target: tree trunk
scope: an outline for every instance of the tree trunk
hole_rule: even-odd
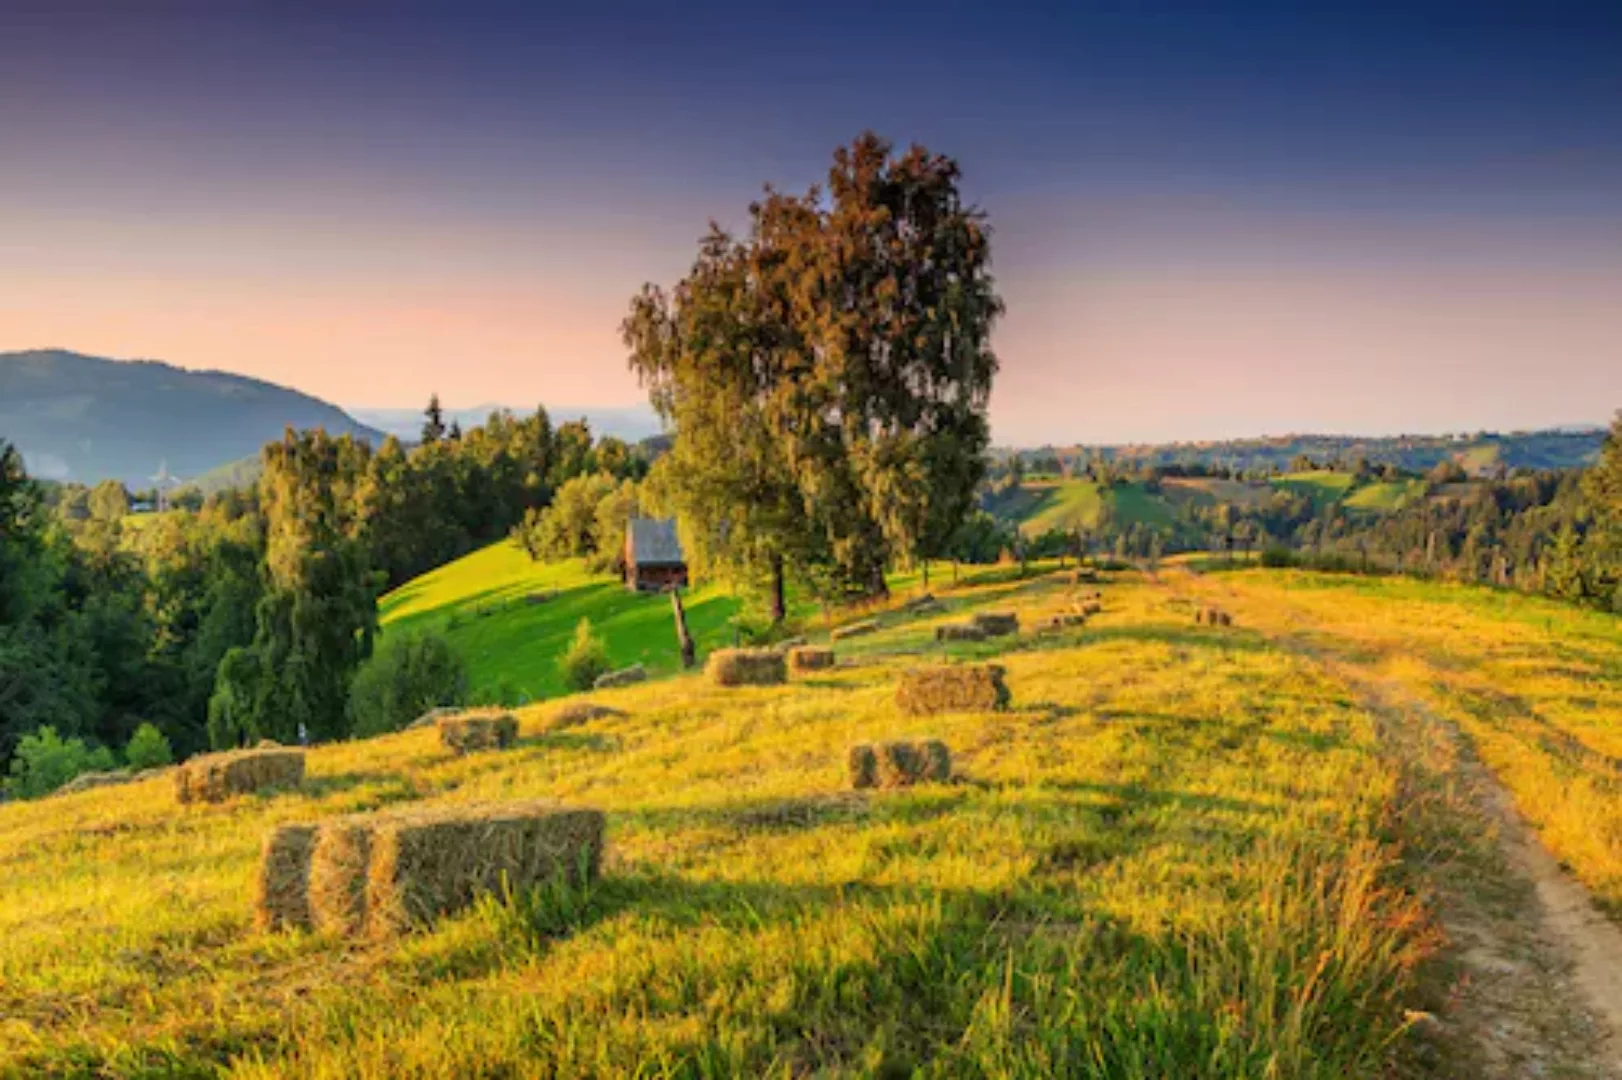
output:
[[[955,587],[959,582],[959,564],[957,560],[953,558],[952,562],[953,584]]]
[[[922,586],[924,591],[927,592],[929,587],[929,560],[926,558],[922,560]]]
[[[783,558],[780,554],[773,554],[770,561],[771,577],[771,619],[774,626],[780,624],[786,619],[786,606]]]
[[[675,626],[683,667],[690,668],[696,664],[696,649],[687,624],[684,608],[680,599],[679,590],[671,589],[671,596]]]

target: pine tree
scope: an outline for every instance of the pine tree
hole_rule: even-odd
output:
[[[424,411],[425,420],[421,433],[421,441],[426,444],[436,443],[445,437],[447,431],[443,416],[443,411],[437,393],[433,393],[428,405]]]

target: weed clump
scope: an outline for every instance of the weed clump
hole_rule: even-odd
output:
[[[446,748],[459,755],[477,751],[508,748],[517,740],[518,724],[516,717],[507,713],[462,713],[438,718],[436,722],[441,742]]]
[[[305,769],[305,758],[303,750],[274,747],[215,753],[192,758],[175,770],[176,796],[180,803],[221,802],[233,796],[270,788],[296,788],[302,781]]]
[[[927,782],[944,783],[951,778],[951,754],[945,743],[938,739],[889,741],[876,744],[857,744],[848,751],[848,766],[852,788],[860,789],[878,787],[893,788]]]
[[[759,649],[721,649],[711,654],[707,664],[707,671],[712,681],[721,686],[774,685],[786,682],[787,674],[785,655],[776,649],[763,648]]]
[[[964,664],[910,670],[903,673],[897,687],[896,702],[902,713],[921,715],[959,711],[989,711],[1004,709],[1010,701],[1010,693],[1004,681],[1005,670],[1001,665],[985,664]]]

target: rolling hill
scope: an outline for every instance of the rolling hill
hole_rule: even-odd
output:
[[[330,404],[300,392],[260,380],[217,371],[193,371],[154,361],[119,361],[52,349],[0,354],[0,436],[20,447],[31,473],[45,479],[91,483],[111,477],[133,488],[145,487],[162,462],[182,481],[243,459],[256,457],[263,444],[279,437],[286,427],[324,429],[380,442],[382,436]]]
[[[520,709],[516,747],[454,756],[427,729],[312,748],[301,786],[178,808],[167,777],[0,808],[0,1076],[749,1076],[1408,1077],[1477,1074],[1478,1055],[1536,1053],[1551,1075],[1591,1075],[1600,1035],[1563,1024],[1580,1009],[1573,984],[1539,974],[1553,961],[1538,899],[1475,792],[1521,806],[1546,844],[1608,904],[1622,894],[1614,785],[1616,682],[1592,677],[1622,661],[1616,620],[1529,597],[1416,582],[1253,571],[1200,577],[1174,568],[1104,582],[1104,611],[1086,626],[1041,633],[1030,628],[1073,601],[1062,575],[983,572],[940,592],[944,614],[887,613],[877,634],[839,644],[840,665],[775,686],[726,689],[693,674],[590,695],[618,712],[561,728],[551,704]],[[323,933],[255,931],[250,900],[263,837],[275,826],[385,808],[417,809],[535,798],[603,809],[609,848],[596,884],[492,897],[417,934],[350,943]],[[1013,701],[1005,711],[906,715],[896,707],[896,679],[919,662],[991,659],[1004,666]],[[844,760],[852,743],[929,735],[951,746],[953,782],[892,790],[850,790]],[[986,609],[1016,611],[1027,630],[1010,639],[938,646],[932,627]],[[432,614],[447,596],[480,603],[470,572],[394,600],[397,619]],[[1236,616],[1231,631],[1194,625],[1193,610],[1216,602]]]

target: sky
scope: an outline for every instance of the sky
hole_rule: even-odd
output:
[[[677,281],[710,219],[737,226],[763,183],[800,190],[824,177],[833,149],[866,129],[958,158],[967,196],[990,216],[995,274],[1008,310],[993,339],[1002,364],[992,401],[993,437],[1007,444],[1156,441],[1286,433],[1498,430],[1605,421],[1622,405],[1622,4],[1473,2],[929,4],[420,4],[405,0],[0,1],[0,350],[53,346],[253,374],[350,406],[415,406],[437,391],[447,403],[614,407],[643,400],[617,334],[628,300],[644,281]]]

